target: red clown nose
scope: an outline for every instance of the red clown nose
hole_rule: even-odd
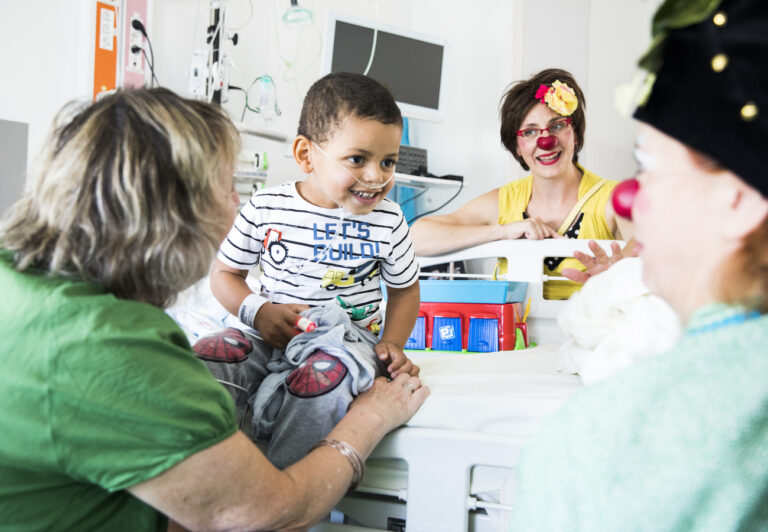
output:
[[[612,196],[612,204],[615,212],[620,216],[632,220],[632,205],[640,185],[636,179],[627,179],[617,185],[614,189]]]
[[[540,149],[547,150],[554,148],[557,142],[557,138],[552,135],[547,136],[539,136],[537,140],[537,145]]]

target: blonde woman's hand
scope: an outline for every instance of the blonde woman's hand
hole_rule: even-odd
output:
[[[407,422],[421,406],[428,396],[430,392],[429,388],[423,385],[418,377],[402,373],[389,382],[385,377],[376,378],[372,387],[358,396],[350,405],[350,411],[360,409],[364,410],[367,416],[376,416],[387,432]]]

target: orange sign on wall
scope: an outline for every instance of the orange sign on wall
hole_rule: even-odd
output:
[[[118,12],[116,6],[110,3],[97,1],[96,6],[95,51],[93,96],[95,101],[99,93],[114,90],[117,85],[118,34],[117,29]]]

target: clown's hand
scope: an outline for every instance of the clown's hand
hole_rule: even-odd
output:
[[[574,251],[574,257],[578,260],[587,268],[583,271],[572,268],[564,268],[561,273],[565,277],[572,281],[584,283],[592,277],[606,270],[624,257],[621,247],[617,242],[611,242],[611,252],[610,256],[596,241],[590,240],[588,245],[594,256],[588,254],[580,251]]]

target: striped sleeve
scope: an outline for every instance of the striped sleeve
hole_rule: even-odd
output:
[[[390,255],[382,262],[381,275],[382,279],[385,284],[394,288],[403,288],[411,285],[418,280],[419,266],[415,256],[414,247],[410,237],[409,229],[401,210],[399,206],[393,202],[388,202],[396,216],[392,231],[390,235]]]
[[[260,213],[254,202],[258,200],[256,194],[243,207],[237,216],[233,225],[219,249],[217,259],[231,267],[242,270],[250,270],[258,264],[263,246],[263,234]]]

